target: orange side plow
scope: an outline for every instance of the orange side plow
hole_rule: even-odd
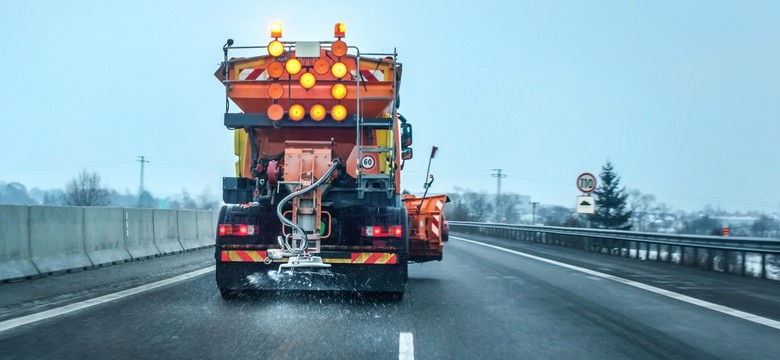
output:
[[[447,195],[442,195],[430,196],[423,198],[418,198],[412,195],[404,195],[402,198],[409,217],[409,243],[410,261],[421,262],[437,260],[441,260],[443,252],[442,231],[441,226],[443,209],[444,205],[447,201]]]

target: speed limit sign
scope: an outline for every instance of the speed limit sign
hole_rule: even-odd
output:
[[[594,191],[597,185],[595,176],[590,173],[582,173],[577,179],[577,188],[583,193],[590,193]]]
[[[374,168],[375,164],[375,160],[373,156],[369,155],[365,155],[361,160],[361,167],[367,170],[370,170]]]

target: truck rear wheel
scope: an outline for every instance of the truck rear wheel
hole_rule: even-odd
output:
[[[229,301],[238,299],[241,295],[241,291],[237,290],[228,289],[220,288],[220,294],[223,299]]]

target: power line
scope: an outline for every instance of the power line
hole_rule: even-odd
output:
[[[140,162],[140,181],[139,195],[140,197],[144,190],[144,165],[145,163],[149,163],[149,161],[145,160],[145,156],[137,156],[140,158],[136,161]]]
[[[497,187],[495,207],[496,209],[496,222],[499,223],[501,222],[500,206],[501,180],[502,178],[506,178],[507,176],[506,174],[502,174],[502,169],[493,169],[494,172],[492,176],[497,178]]]

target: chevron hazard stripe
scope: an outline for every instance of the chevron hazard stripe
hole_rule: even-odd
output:
[[[397,258],[396,254],[390,253],[352,253],[351,260],[351,264],[397,264]]]
[[[239,80],[267,80],[269,77],[268,73],[264,68],[253,69],[244,69],[240,70],[239,75]]]
[[[393,253],[351,253],[351,258],[324,258],[322,262],[329,263],[354,264],[366,264],[389,265],[397,264],[397,255]],[[231,250],[227,250],[221,252],[221,262],[263,262],[267,255],[267,251]],[[273,262],[287,262],[287,257],[283,260],[276,260]]]
[[[441,217],[441,215],[434,215],[432,218],[432,232],[438,237],[440,237]],[[436,210],[438,210],[440,214],[443,209],[443,205],[444,205],[442,201],[438,200],[436,203]]]
[[[228,251],[222,251],[221,258],[221,262],[263,262],[267,255],[267,251],[249,251],[232,250]]]
[[[367,82],[375,82],[384,81],[385,75],[383,70],[377,70],[361,69],[360,74],[363,80]],[[357,76],[357,72],[355,70],[351,70],[351,74],[353,78]]]

